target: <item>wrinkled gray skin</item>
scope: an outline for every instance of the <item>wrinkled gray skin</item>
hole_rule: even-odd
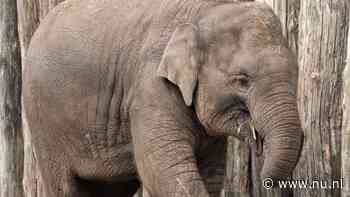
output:
[[[302,134],[296,104],[297,62],[283,38],[278,20],[266,5],[255,3],[232,4],[195,0],[93,0],[81,1],[69,0],[54,9],[39,27],[31,42],[24,73],[23,92],[26,113],[48,197],[108,196],[113,193],[117,196],[130,196],[138,186],[136,179],[140,179],[147,191],[154,197],[181,196],[218,196],[224,168],[225,136],[234,135],[241,138],[252,137],[250,133],[235,133],[237,128],[251,121],[259,137],[263,142],[264,165],[262,169],[262,177],[281,179],[291,174],[298,160],[302,139]]]

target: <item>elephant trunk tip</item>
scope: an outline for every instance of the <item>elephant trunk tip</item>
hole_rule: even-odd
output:
[[[275,136],[268,140],[270,142],[264,144],[265,148],[264,148],[267,152],[264,153],[265,157],[263,167],[261,172],[261,176],[262,180],[269,178],[273,180],[286,180],[290,179],[297,164],[300,157],[302,148],[304,135],[300,128],[293,131],[293,135],[288,136],[289,140],[286,141],[276,136]]]

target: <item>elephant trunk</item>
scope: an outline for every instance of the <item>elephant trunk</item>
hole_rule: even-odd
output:
[[[280,80],[277,87],[276,84],[272,85],[274,82],[268,84],[263,82],[260,83],[259,87],[253,90],[252,94],[254,99],[249,99],[249,106],[254,125],[258,133],[263,139],[263,143],[264,163],[262,168],[261,179],[270,178],[278,180],[286,178],[292,174],[298,160],[302,144],[303,136],[298,113],[294,86],[287,82],[281,82]]]

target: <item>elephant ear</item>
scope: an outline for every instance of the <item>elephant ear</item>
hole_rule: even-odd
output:
[[[199,70],[199,58],[200,54],[198,46],[198,35],[197,28],[192,24],[184,24],[178,27],[177,27],[172,36],[165,49],[159,66],[157,72],[157,76],[163,77],[167,79],[173,83],[178,86],[182,94],[184,100],[187,106],[191,106],[195,88],[197,83],[197,79]]]

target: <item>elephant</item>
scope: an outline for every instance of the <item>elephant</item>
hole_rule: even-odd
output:
[[[112,196],[132,196],[140,186],[152,197],[174,196],[179,197],[199,197],[219,196],[224,174],[227,137],[232,136],[244,141],[260,144],[264,161],[260,177],[281,180],[290,176],[298,161],[302,147],[303,133],[298,113],[297,102],[298,63],[283,34],[279,20],[268,5],[257,2],[246,2],[238,3],[203,0],[67,0],[57,6],[47,15],[33,35],[25,60],[25,68],[23,72],[23,104],[42,179],[45,195],[49,197]]]

